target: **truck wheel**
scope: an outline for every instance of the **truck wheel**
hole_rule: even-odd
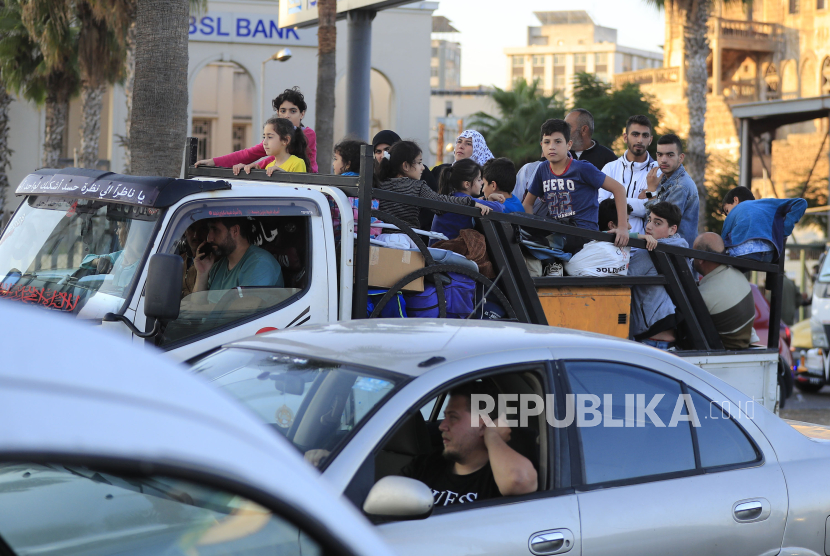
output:
[[[815,384],[805,383],[807,384],[796,383],[796,387],[803,393],[815,393],[819,392],[824,385],[822,384]]]

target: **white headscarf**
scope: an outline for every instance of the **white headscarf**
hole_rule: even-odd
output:
[[[482,166],[488,161],[495,158],[487,146],[485,139],[479,132],[472,130],[464,130],[455,141],[461,138],[472,138],[473,152],[470,158],[480,165]]]

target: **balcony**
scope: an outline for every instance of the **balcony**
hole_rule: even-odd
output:
[[[731,20],[719,18],[711,18],[709,24],[709,38],[711,42],[717,40],[721,49],[766,52],[775,52],[783,43],[783,27],[777,24],[740,20]]]
[[[669,68],[661,68],[647,69],[622,73],[614,75],[614,84],[618,87],[631,83],[642,85],[673,84],[680,82],[680,67],[671,67]]]

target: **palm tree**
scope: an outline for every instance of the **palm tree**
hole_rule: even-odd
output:
[[[103,104],[103,97],[108,85],[122,78],[124,67],[124,44],[122,39],[126,34],[126,29],[113,30],[108,20],[88,2],[82,0],[75,2],[75,15],[80,29],[78,58],[82,82],[81,96],[82,100],[82,116],[79,166],[86,168],[95,168],[97,164],[100,134],[100,117]],[[126,26],[124,21],[115,21],[117,25]]]
[[[45,123],[43,152],[41,166],[46,167],[56,167],[63,148],[67,121],[69,100],[77,92],[79,81],[77,66],[77,31],[69,26],[70,15],[60,9],[66,4],[58,4],[53,10],[38,14],[26,0],[7,0],[0,14],[2,29],[0,33],[0,74],[7,88],[27,100],[45,104]],[[62,48],[45,51],[40,47],[46,37],[53,44],[62,44]]]
[[[529,84],[523,80],[516,80],[513,90],[509,91],[496,88],[492,96],[499,109],[500,114],[496,116],[480,112],[473,115],[468,127],[479,131],[485,138],[491,151],[497,156],[504,156],[510,158],[518,165],[538,159],[541,153],[539,131],[541,123],[551,118],[564,118],[565,108],[563,101],[559,99],[557,94],[547,96],[541,92],[538,79]]]
[[[334,143],[335,83],[336,73],[336,0],[318,0],[318,63],[317,86],[315,106],[316,118],[315,126],[317,137],[317,159],[319,171],[324,174],[330,172]]]
[[[686,148],[685,168],[698,187],[700,199],[699,228],[702,232],[708,217],[705,177],[707,160],[704,125],[707,106],[708,80],[707,61],[710,51],[708,36],[708,24],[715,0],[644,0],[649,4],[663,10],[668,14],[674,12],[681,14],[684,20],[685,77],[687,102],[689,118],[689,130]],[[736,0],[751,6],[751,0]]]
[[[188,94],[187,84],[188,62],[189,0],[141,0],[136,7],[135,81],[129,142],[132,156],[132,172],[141,175],[165,176],[174,177],[180,173],[184,142],[187,135],[187,116]]]

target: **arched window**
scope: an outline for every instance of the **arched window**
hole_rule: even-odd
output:
[[[830,95],[830,56],[827,57],[825,57],[822,63],[820,79],[821,87],[821,95]]]

